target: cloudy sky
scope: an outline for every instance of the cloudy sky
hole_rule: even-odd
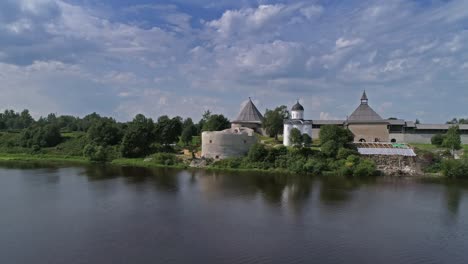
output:
[[[372,106],[384,117],[396,117],[412,120],[418,118],[427,123],[441,122],[452,118],[468,116],[468,0],[326,0],[320,1],[232,0],[0,0],[0,108],[20,110],[27,108],[37,117],[51,112],[81,116],[94,111],[127,121],[139,112],[155,118],[163,114],[189,116],[198,120],[205,109],[224,114],[231,118],[235,117],[241,104],[251,95],[261,111],[283,104],[291,106],[298,97],[306,108],[306,119],[343,119],[357,106],[362,90],[366,89]]]

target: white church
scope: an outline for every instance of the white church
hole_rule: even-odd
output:
[[[312,139],[312,124],[313,124],[312,120],[304,120],[304,107],[298,102],[292,107],[291,112],[291,118],[284,121],[283,142],[284,146],[291,146],[290,137],[290,133],[293,128],[297,129],[303,134],[308,134]]]

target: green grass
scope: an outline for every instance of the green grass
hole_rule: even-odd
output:
[[[38,154],[29,154],[25,153],[21,154],[13,153],[15,154],[9,153],[0,153],[0,161],[33,161],[56,162],[60,162],[83,163],[89,163],[89,161],[83,157],[69,156],[58,155]]]
[[[410,146],[423,150],[430,151],[441,150],[445,150],[445,148],[439,147],[436,146],[431,144],[427,144],[411,143]],[[465,151],[465,153],[468,152],[468,145],[462,145],[462,147]]]

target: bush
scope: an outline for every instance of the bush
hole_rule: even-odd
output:
[[[352,155],[357,156],[359,155],[359,151],[358,153],[356,150],[344,148],[342,147],[343,148],[339,148],[337,155],[337,159],[346,159],[350,156]]]
[[[325,156],[330,157],[336,157],[337,153],[339,148],[338,143],[333,140],[330,140],[321,145],[321,150],[322,152]]]
[[[431,144],[434,145],[438,146],[438,147],[442,146],[445,136],[441,134],[438,134],[434,135],[431,139]]]
[[[363,177],[372,176],[376,175],[376,167],[375,163],[369,160],[365,159],[364,159],[354,168],[353,175],[354,176],[359,177]]]
[[[326,163],[320,160],[316,159],[308,159],[306,163],[304,165],[304,171],[308,173],[310,173],[314,175],[321,175],[327,168],[327,167]]]
[[[176,155],[175,154],[167,153],[157,153],[150,156],[150,159],[151,157],[153,163],[160,165],[171,166],[179,164],[180,162]]]
[[[252,146],[248,153],[248,158],[250,161],[257,162],[261,162],[265,160],[268,154],[268,151],[263,144],[257,143],[253,145]]]
[[[93,144],[90,144],[86,145],[83,151],[83,155],[88,159],[93,162],[108,162],[112,161],[115,157],[115,154],[112,148],[104,146],[98,146]]]
[[[46,125],[44,126],[37,126],[29,128],[22,132],[20,139],[20,145],[24,147],[31,147],[35,145],[42,147],[53,147],[57,145],[62,141],[62,137],[60,131],[58,127],[54,125]]]
[[[468,161],[466,160],[459,160],[447,159],[449,160],[444,160],[441,165],[442,173],[445,177],[453,179],[468,179]]]

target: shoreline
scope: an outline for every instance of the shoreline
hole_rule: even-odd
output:
[[[83,157],[73,156],[67,156],[44,154],[30,154],[20,153],[16,154],[4,153],[0,153],[0,163],[19,162],[34,162],[48,164],[53,164],[60,163],[70,165],[109,165],[127,167],[154,168],[164,168],[190,170],[200,170],[216,172],[240,172],[273,174],[296,175],[296,173],[284,170],[273,170],[251,169],[246,169],[242,168],[238,169],[209,167],[191,167],[187,165],[165,165],[152,163],[144,160],[144,158],[119,158],[107,163],[101,163],[90,161]],[[389,177],[411,179],[417,180],[442,182],[449,179],[447,179],[439,174],[424,174],[426,175],[410,176],[392,176],[386,175]],[[332,172],[324,172],[324,175],[328,175]]]

